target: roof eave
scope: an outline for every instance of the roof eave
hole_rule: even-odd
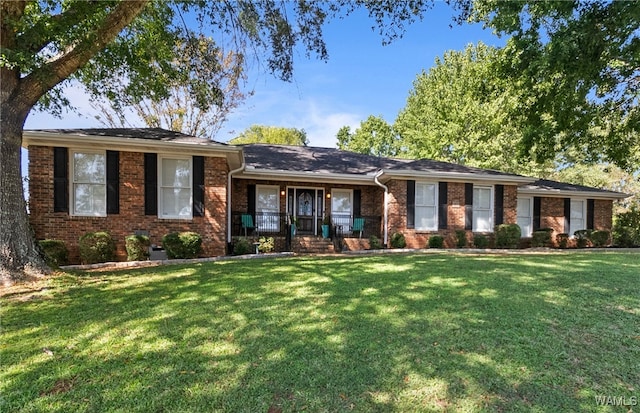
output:
[[[527,184],[533,183],[537,179],[529,177],[514,175],[498,175],[475,173],[447,172],[413,171],[414,170],[382,170],[379,174],[381,182],[385,182],[391,179],[396,179],[400,178],[409,179],[421,178],[441,180],[449,182],[481,182],[485,183],[490,182],[500,183]]]
[[[247,167],[240,173],[234,175],[234,178],[284,181],[290,181],[297,180],[306,182],[323,183],[350,183],[366,185],[375,185],[374,176],[369,174],[362,174],[358,175],[352,174],[342,174],[325,172],[311,171],[300,171],[282,170],[260,169],[251,167]]]
[[[585,198],[609,200],[621,200],[631,196],[628,194],[606,191],[599,192],[593,191],[565,190],[546,188],[535,189],[531,188],[518,188],[518,195],[527,195],[560,198]]]

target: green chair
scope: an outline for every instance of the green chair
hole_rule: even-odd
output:
[[[353,232],[359,232],[359,238],[361,238],[363,232],[365,220],[362,216],[358,218],[354,218],[353,222],[352,231]]]
[[[247,236],[247,231],[250,230],[257,230],[256,226],[254,225],[253,216],[249,214],[242,214],[241,219],[242,227],[244,231],[245,237]]]

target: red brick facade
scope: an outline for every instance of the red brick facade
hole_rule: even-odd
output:
[[[127,258],[123,239],[137,230],[149,231],[152,244],[160,244],[164,234],[175,231],[195,231],[203,236],[203,256],[225,255],[226,249],[227,161],[222,157],[205,157],[205,189],[204,199],[205,213],[203,217],[194,217],[190,220],[174,219],[160,219],[156,216],[146,216],[144,208],[144,154],[139,152],[120,152],[119,161],[120,180],[119,185],[119,214],[110,214],[105,217],[86,217],[72,216],[66,212],[54,212],[53,151],[53,147],[29,146],[29,154],[30,220],[37,239],[59,239],[66,243],[72,264],[79,262],[78,238],[89,231],[108,231],[116,242],[118,259],[123,260]]]

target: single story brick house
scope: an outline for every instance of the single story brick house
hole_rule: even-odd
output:
[[[225,255],[237,236],[274,235],[278,249],[305,251],[333,250],[335,244],[320,241],[322,224],[330,224],[334,234],[345,238],[345,248],[367,248],[369,236],[374,235],[385,245],[392,233],[403,232],[409,248],[424,248],[430,235],[440,234],[446,237],[446,246],[453,247],[455,230],[466,230],[470,239],[473,233],[491,233],[498,224],[518,223],[527,238],[538,228],[553,228],[556,233],[572,233],[579,229],[611,230],[613,201],[627,197],[620,193],[437,161],[382,158],[328,148],[266,145],[261,144],[234,146],[160,129],[110,129],[26,130],[22,141],[29,154],[30,219],[37,239],[59,239],[65,241],[72,261],[78,262],[77,239],[86,232],[100,230],[109,231],[116,241],[120,258],[125,259],[124,237],[138,231],[148,231],[153,243],[159,244],[163,235],[173,231],[196,231],[203,236],[203,256]],[[293,238],[290,226],[293,222],[297,230]]]

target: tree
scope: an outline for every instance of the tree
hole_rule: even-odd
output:
[[[36,105],[57,114],[68,104],[61,87],[68,79],[76,79],[86,86],[90,92],[118,102],[120,92],[137,102],[148,98],[158,101],[169,96],[169,87],[173,82],[181,80],[190,86],[190,92],[203,98],[211,90],[190,73],[198,65],[198,61],[185,67],[175,58],[175,46],[199,35],[184,23],[190,16],[195,22],[192,26],[204,34],[208,30],[216,30],[268,56],[266,63],[268,70],[283,80],[291,79],[296,46],[302,43],[307,55],[327,59],[327,52],[322,37],[322,26],[330,18],[349,13],[358,7],[366,7],[388,41],[401,35],[405,24],[420,16],[432,5],[432,1],[397,2],[392,0],[367,1],[311,2],[303,1],[291,3],[272,0],[232,2],[157,1],[139,0],[117,1],[52,0],[28,1],[0,0],[0,188],[0,278],[13,279],[29,274],[39,275],[48,270],[38,251],[29,227],[20,175],[22,132],[27,116]]]
[[[191,135],[213,139],[226,121],[229,114],[243,102],[247,96],[241,89],[241,85],[246,79],[244,68],[244,54],[233,52],[224,52],[211,38],[201,37],[189,39],[187,43],[179,45],[175,53],[181,65],[186,66],[195,61],[200,61],[199,65],[194,67],[190,75],[198,80],[199,84],[207,86],[202,89],[203,95],[191,93],[191,84],[180,81],[174,81],[169,90],[169,95],[165,99],[158,101],[151,99],[136,101],[129,99],[126,93],[119,93],[113,96],[124,96],[117,100],[102,99],[96,95],[90,105],[103,115],[95,116],[99,121],[109,127],[136,127],[136,122],[143,122],[147,127],[167,129]],[[136,114],[137,118],[132,121],[130,113]]]
[[[459,19],[481,21],[494,28],[498,33],[511,36],[506,47],[506,57],[498,68],[499,75],[508,78],[516,87],[519,103],[514,112],[522,116],[523,132],[521,154],[528,157],[532,152],[539,159],[553,159],[559,149],[581,148],[595,158],[611,162],[629,170],[637,170],[640,160],[640,115],[638,92],[640,79],[640,1],[541,1],[497,2],[493,0],[471,0],[456,3],[461,11]]]
[[[337,135],[338,141],[337,145],[339,149],[345,150],[377,156],[396,156],[399,152],[399,145],[397,136],[392,127],[381,117],[369,116],[365,121],[361,122],[360,127],[356,129],[354,133],[350,133],[350,128],[346,126],[340,129]]]
[[[510,113],[518,106],[517,98],[511,86],[496,74],[492,67],[503,58],[501,50],[479,43],[465,47],[464,51],[447,51],[442,58],[437,58],[433,67],[426,72],[419,74],[414,82],[405,107],[399,114],[393,127],[400,136],[400,143],[404,155],[413,158],[427,158],[516,173],[540,175],[552,165],[538,165],[532,161],[524,163],[514,155],[514,149],[521,145],[522,133]]]
[[[244,131],[237,137],[228,142],[236,145],[257,143],[281,145],[292,145],[305,146],[309,143],[304,129],[289,128],[281,127],[257,125],[253,125]]]

